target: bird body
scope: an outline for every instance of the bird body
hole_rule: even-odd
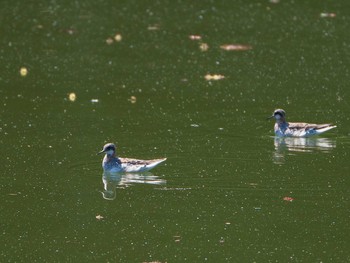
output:
[[[116,148],[113,143],[109,143],[103,146],[103,150],[98,154],[105,153],[102,163],[103,170],[106,172],[145,172],[150,170],[159,164],[165,161],[167,159],[165,158],[148,160],[144,160],[129,158],[116,157]]]
[[[301,122],[286,122],[285,111],[281,109],[276,109],[273,114],[270,118],[275,118],[276,122],[274,126],[274,131],[276,136],[283,137],[307,137],[321,134],[327,131],[336,127],[335,125],[329,124],[313,124]]]

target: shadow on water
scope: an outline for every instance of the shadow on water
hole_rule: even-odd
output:
[[[101,192],[104,199],[109,200],[113,200],[116,198],[117,186],[129,186],[133,184],[143,184],[162,185],[166,184],[166,180],[162,179],[155,175],[150,172],[138,173],[116,173],[104,172],[102,175],[102,181],[104,185],[104,190]]]
[[[285,156],[293,152],[299,152],[312,153],[317,151],[320,152],[329,152],[336,147],[336,141],[331,138],[315,138],[284,137],[286,138],[275,137],[274,140],[275,152],[274,150],[273,160],[275,164],[285,164]]]

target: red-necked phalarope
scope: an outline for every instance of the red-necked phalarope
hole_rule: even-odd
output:
[[[143,172],[148,171],[166,160],[166,158],[149,160],[143,160],[127,158],[121,158],[116,156],[116,146],[112,143],[108,143],[104,145],[103,150],[97,154],[105,153],[105,155],[102,162],[102,166],[105,172]]]
[[[327,131],[336,127],[335,125],[329,124],[314,124],[304,123],[286,122],[285,118],[286,114],[283,109],[276,109],[272,115],[267,119],[275,118],[276,122],[274,128],[275,135],[281,137],[306,137],[323,133]]]

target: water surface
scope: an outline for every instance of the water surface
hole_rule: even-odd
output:
[[[347,1],[330,2],[308,1],[207,1],[194,3],[179,1],[138,2],[134,1],[75,1],[20,3],[5,1],[0,12],[1,45],[0,52],[3,68],[0,78],[0,139],[2,148],[1,205],[1,262],[51,261],[153,262],[344,262],[349,261],[349,130],[349,22]],[[119,156],[148,159],[166,157],[167,161],[147,174],[104,176],[97,153],[107,141],[117,143]],[[273,137],[273,122],[265,121],[275,108],[284,108],[290,121],[334,122],[338,127],[322,137],[305,139],[277,139]],[[223,50],[222,45],[244,46],[243,50]]]

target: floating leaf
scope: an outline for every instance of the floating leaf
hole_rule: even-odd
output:
[[[203,38],[199,35],[190,35],[189,38],[191,40],[200,40]]]
[[[132,104],[136,103],[137,99],[135,96],[131,96],[130,99],[128,99]]]
[[[117,33],[114,37],[114,39],[116,42],[120,42],[122,39],[122,35],[118,33],[118,35]]]
[[[26,67],[21,67],[20,70],[20,74],[23,78],[24,77],[28,74],[28,71]]]
[[[199,47],[201,51],[207,51],[209,49],[209,45],[206,43],[201,43]]]
[[[291,202],[295,199],[291,197],[287,197],[287,196],[282,199],[285,201]]]
[[[172,236],[174,237],[174,241],[176,242],[180,242],[181,240],[181,236],[177,235],[174,235],[176,236]]]
[[[336,17],[336,14],[334,13],[321,13],[320,16],[322,18],[332,18]]]
[[[221,45],[220,48],[227,51],[243,51],[252,49],[253,48],[249,45],[235,44],[223,44],[225,45]]]
[[[113,44],[114,41],[113,38],[110,37],[106,39],[106,43],[109,45]]]
[[[225,78],[225,76],[217,74],[212,74],[214,75],[210,74],[206,74],[204,78],[209,81],[212,80],[220,80]]]
[[[155,25],[149,25],[147,29],[151,31],[159,30],[160,28],[161,27],[157,24],[153,24]]]
[[[73,91],[72,93],[69,93],[68,97],[70,101],[74,102],[76,99],[76,95]]]
[[[70,28],[66,29],[63,31],[70,35],[72,35],[76,33],[76,30],[72,29],[73,28]]]
[[[98,220],[102,220],[104,217],[100,215],[97,215],[96,218]]]

